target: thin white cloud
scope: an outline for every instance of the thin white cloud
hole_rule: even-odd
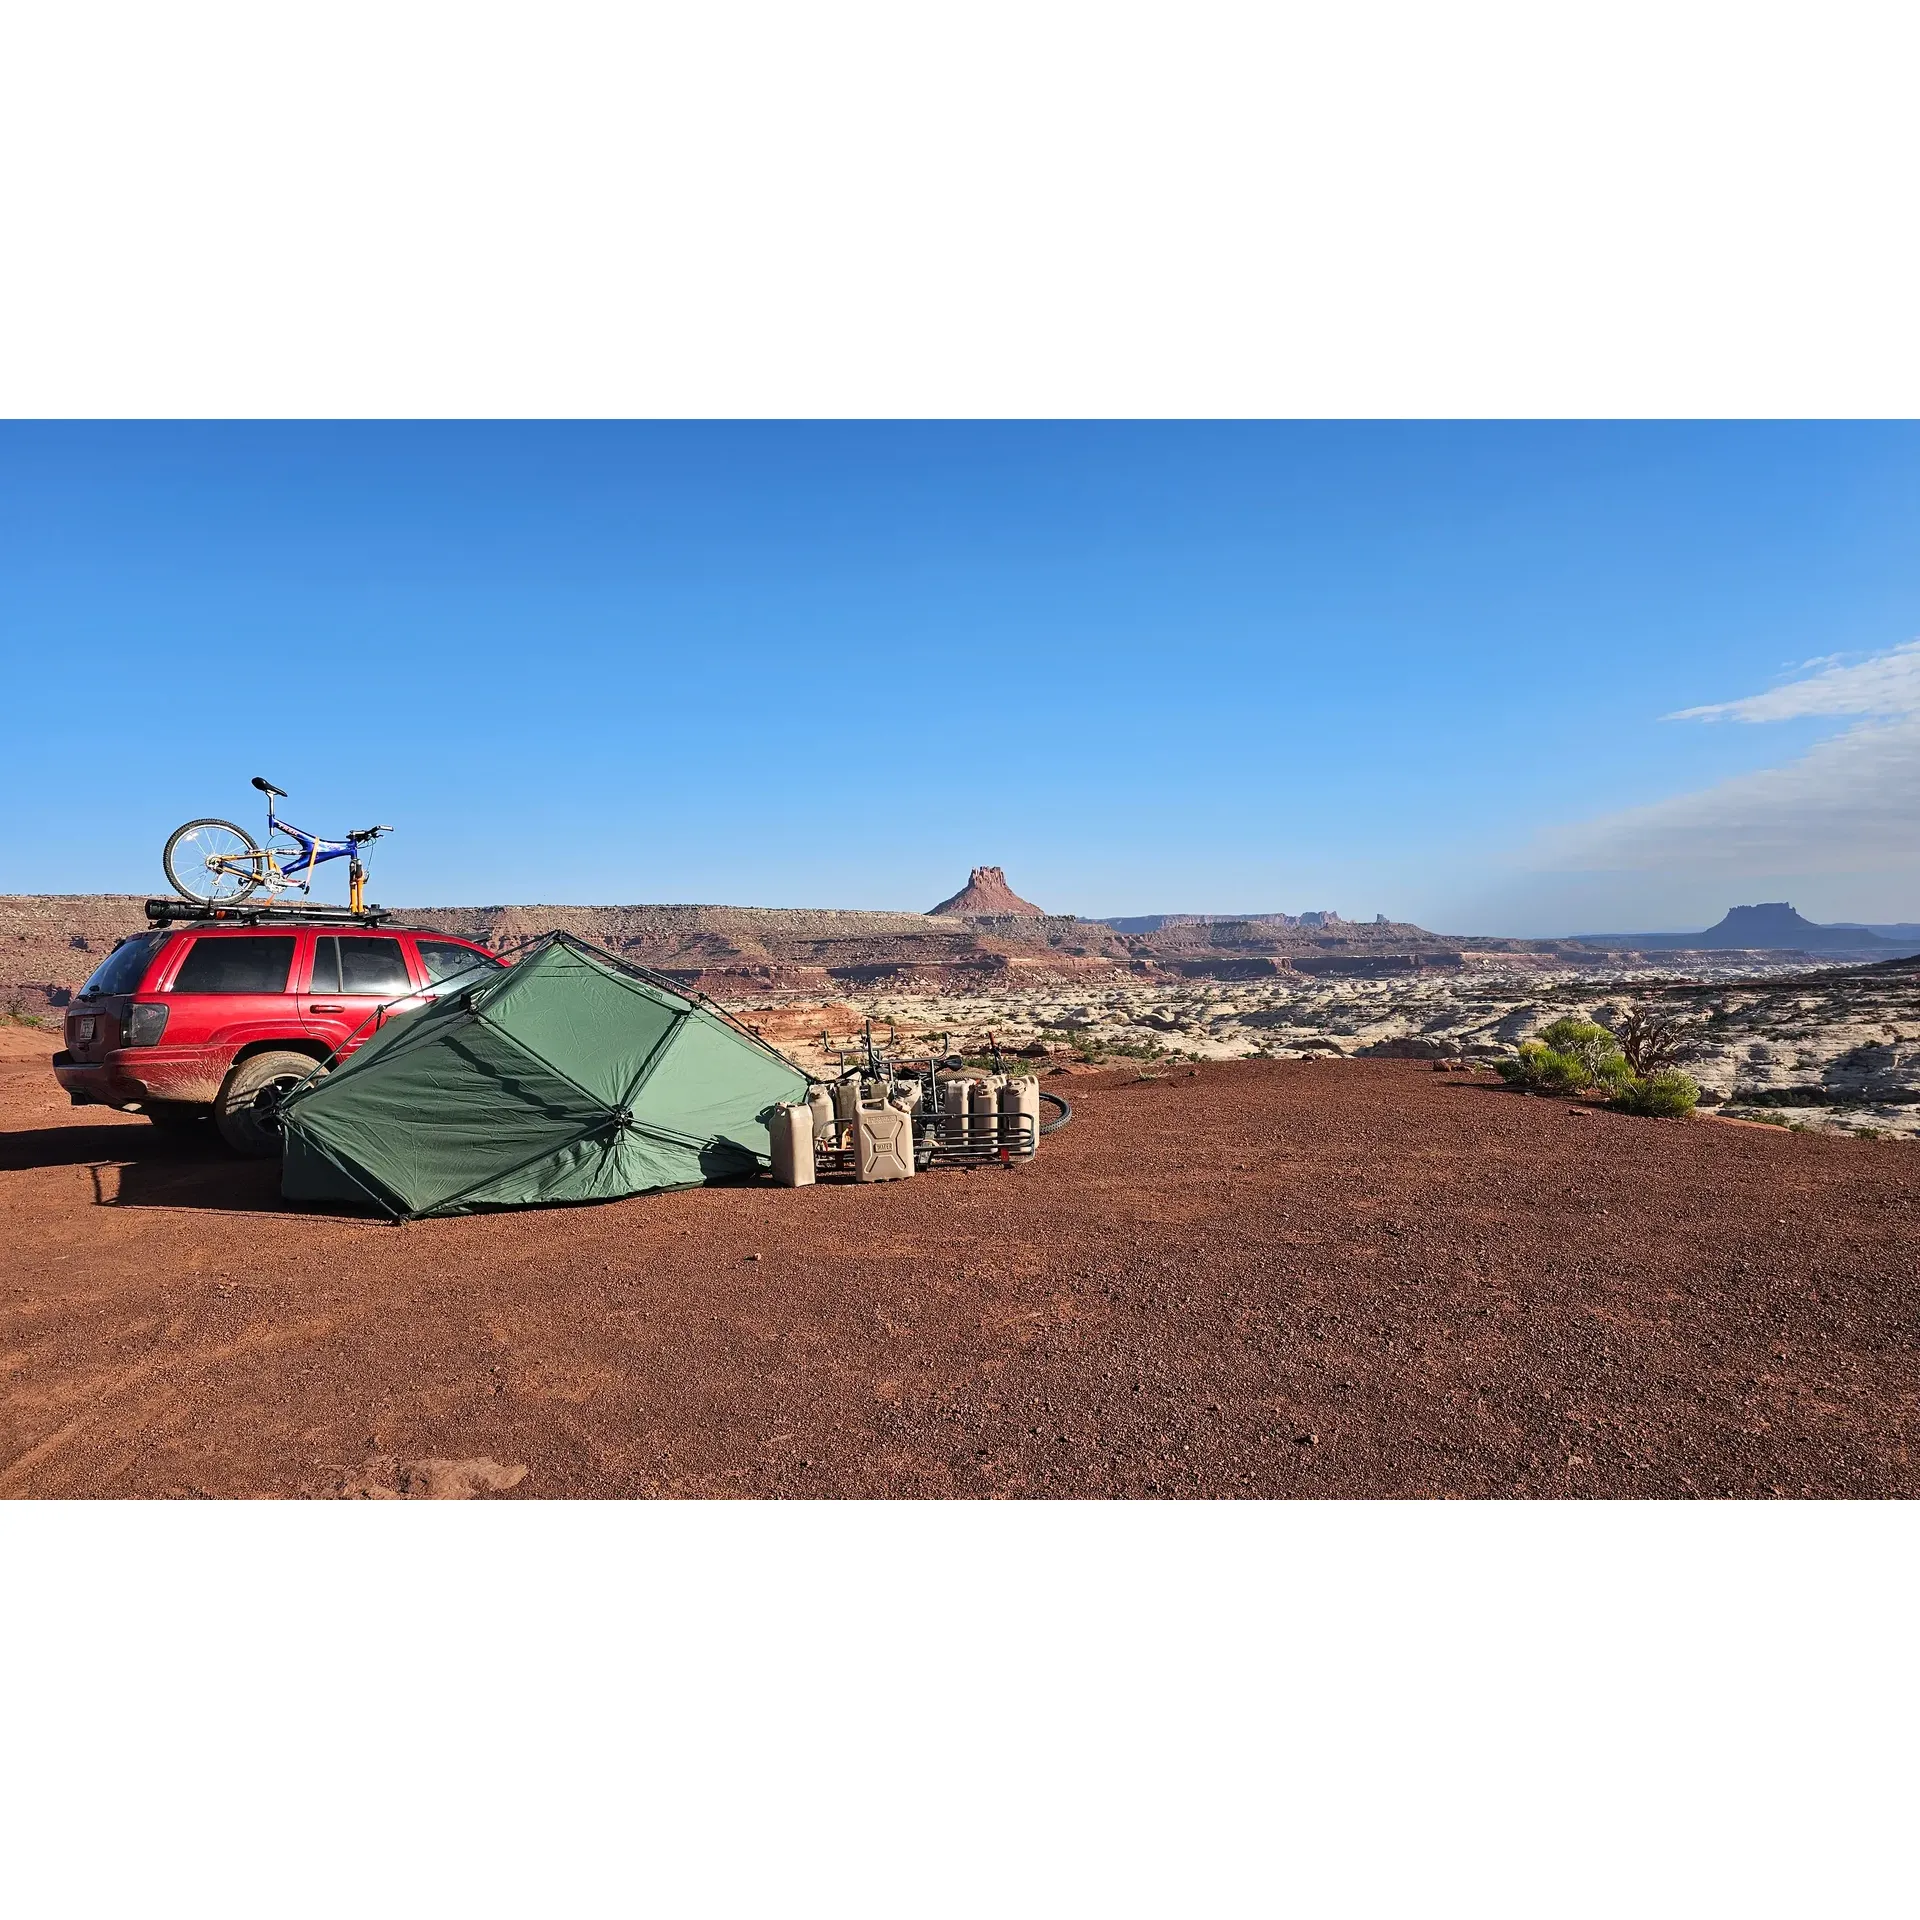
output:
[[[1550,867],[1581,871],[1680,869],[1764,874],[1853,873],[1913,865],[1920,857],[1920,718],[1865,724],[1819,744],[1782,767],[1735,776],[1701,791],[1604,817],[1552,835],[1542,848]]]
[[[1756,723],[1820,716],[1863,715],[1887,716],[1920,713],[1920,639],[1851,665],[1828,664],[1809,677],[1733,701],[1693,707],[1665,717],[1676,720],[1733,720]]]
[[[1538,849],[1548,866],[1564,871],[1662,870],[1764,875],[1883,871],[1920,864],[1920,646],[1918,639],[1851,665],[1825,664],[1819,671],[1761,694],[1684,710],[1669,719],[1757,723],[1824,716],[1858,716],[1858,723],[1780,767],[1736,776],[1699,791],[1610,815],[1547,835]]]

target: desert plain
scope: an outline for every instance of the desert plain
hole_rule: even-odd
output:
[[[274,1163],[231,1159],[206,1129],[163,1133],[138,1116],[69,1106],[47,1068],[65,1000],[132,918],[126,900],[6,902],[14,1013],[0,1033],[0,1492],[11,1497],[1889,1497],[1920,1493],[1913,1438],[1920,1413],[1920,973],[1908,962],[1834,966],[1803,955],[1610,956],[1511,942],[1440,949],[1416,928],[1172,930],[1128,943],[1082,923],[694,909],[447,909],[417,917],[511,946],[536,927],[564,923],[717,996],[808,1066],[829,1067],[873,1031],[909,1050],[1015,1057],[1075,1109],[1032,1162],[870,1186],[725,1185],[604,1205],[388,1225],[283,1204]],[[1672,1020],[1707,1103],[1689,1120],[1652,1120],[1510,1090],[1487,1064],[1566,1011],[1612,1018],[1631,1005]]]
[[[1491,1076],[1407,1060],[1319,1058],[1136,1062],[1061,1072],[1076,1118],[1030,1164],[866,1186],[723,1186],[589,1207],[387,1226],[285,1208],[272,1162],[242,1162],[132,1116],[69,1108],[46,1072],[44,1040],[18,1027],[0,1032],[0,1493],[14,1497],[1501,1497],[1886,1497],[1920,1493],[1920,1163],[1903,1144],[1708,1119],[1657,1122],[1512,1092]]]

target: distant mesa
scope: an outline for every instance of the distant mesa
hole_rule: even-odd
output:
[[[982,866],[973,868],[965,888],[928,910],[933,915],[964,917],[1045,917],[1044,909],[1016,895],[1008,885],[1003,870],[997,866]]]
[[[1876,935],[1820,925],[1807,920],[1788,902],[1733,906],[1716,925],[1697,937],[1699,946],[1710,948],[1778,948],[1814,951],[1825,948],[1852,948],[1872,944],[1885,944]]]
[[[1860,953],[1894,949],[1905,943],[1864,926],[1819,924],[1807,920],[1787,901],[1734,906],[1713,927],[1696,934],[1577,935],[1588,944],[1645,950],[1763,950]]]

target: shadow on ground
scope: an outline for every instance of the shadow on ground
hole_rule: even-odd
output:
[[[0,1172],[154,1159],[188,1163],[211,1162],[217,1142],[200,1140],[196,1135],[180,1136],[137,1125],[74,1125],[0,1132]]]
[[[245,1160],[229,1156],[217,1148],[187,1149],[164,1155],[143,1156],[120,1164],[116,1183],[110,1174],[96,1177],[99,1204],[121,1207],[167,1207],[229,1212],[307,1212],[283,1199],[279,1191],[280,1167],[278,1160]]]
[[[95,1205],[126,1207],[154,1206],[247,1212],[291,1210],[279,1195],[279,1161],[243,1160],[229,1153],[208,1126],[181,1132],[126,1125],[78,1125],[0,1133],[0,1173],[63,1167],[86,1168],[93,1176]]]

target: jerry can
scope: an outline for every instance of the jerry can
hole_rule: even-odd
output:
[[[1002,1141],[1015,1158],[1030,1157],[1036,1149],[1040,1119],[1040,1090],[1037,1076],[1011,1077],[999,1091],[1000,1112],[1003,1117]],[[1012,1122],[1023,1117],[1027,1124],[1023,1127]]]
[[[769,1125],[773,1178],[778,1185],[792,1187],[814,1184],[816,1177],[814,1115],[809,1104],[784,1104],[776,1108]]]
[[[915,1173],[911,1114],[890,1104],[862,1105],[856,1110],[854,1139],[857,1179],[864,1183],[910,1177]]]

